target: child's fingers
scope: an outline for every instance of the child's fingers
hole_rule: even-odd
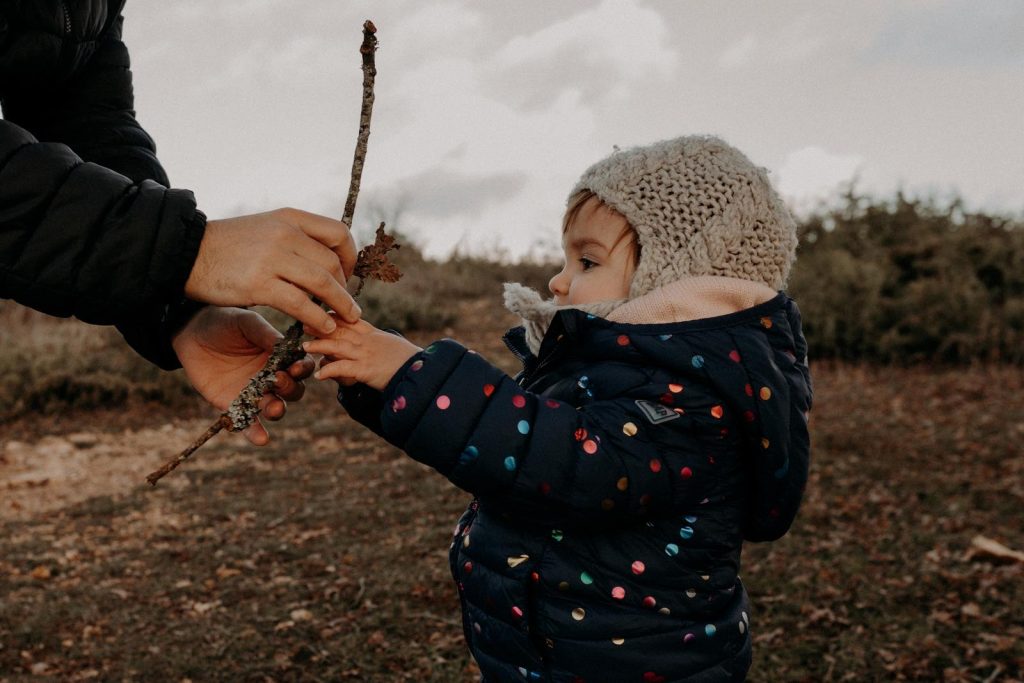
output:
[[[326,356],[340,358],[351,358],[355,357],[358,346],[352,340],[340,338],[333,339],[317,339],[309,341],[303,343],[303,349],[308,353],[318,353]]]
[[[314,375],[318,380],[337,379],[344,382],[345,380],[357,379],[360,363],[350,360],[343,359],[320,365],[320,369]]]
[[[303,329],[305,334],[313,337],[334,339],[353,335],[362,336],[378,330],[373,325],[361,319],[354,323],[349,323],[340,317],[333,311],[328,311],[328,313],[338,326],[333,332],[326,334],[317,329],[304,324]]]

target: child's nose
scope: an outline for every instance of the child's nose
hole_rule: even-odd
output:
[[[563,269],[550,279],[548,284],[549,290],[554,296],[563,296],[567,293],[565,284],[566,280],[564,276],[565,270]]]

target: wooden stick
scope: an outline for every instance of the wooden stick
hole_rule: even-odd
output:
[[[376,28],[372,21],[366,20],[363,25],[363,41],[360,47],[362,58],[363,84],[359,130],[350,178],[350,184],[342,220],[351,227],[360,185],[370,131],[370,125],[374,100],[374,86],[376,73],[375,54],[378,44],[376,36]]]
[[[168,461],[160,468],[147,476],[147,480],[151,485],[155,485],[159,479],[175,469],[196,450],[204,444],[222,429],[231,427],[230,419],[225,412],[210,427],[182,452],[176,457]]]
[[[297,320],[286,331],[283,338],[277,342],[264,367],[250,381],[228,408],[211,426],[181,453],[168,461],[160,468],[147,476],[147,480],[153,487],[164,476],[175,469],[220,430],[241,431],[258,420],[260,399],[272,385],[276,372],[283,370],[306,355],[301,347],[303,324]],[[348,193],[342,221],[351,227],[360,186],[361,176],[367,150],[374,95],[374,85],[376,73],[375,54],[377,47],[376,28],[372,21],[366,20],[363,25],[363,40],[359,50],[362,56],[363,84],[360,122]],[[362,277],[359,284],[360,291],[362,287]]]

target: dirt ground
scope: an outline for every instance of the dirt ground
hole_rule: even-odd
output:
[[[178,416],[159,406],[139,406],[127,412],[34,417],[0,426],[0,681],[44,680],[217,681],[476,681],[475,669],[462,642],[456,595],[447,573],[446,553],[450,529],[469,496],[358,427],[335,408],[330,387],[320,384],[275,427],[272,444],[257,450],[235,435],[221,435],[153,490],[143,478],[205,428],[211,416],[199,410]],[[1024,674],[1024,563],[981,551],[972,541],[980,535],[1024,551],[1024,376],[1019,368],[879,369],[821,364],[815,367],[814,457],[808,495],[793,531],[779,543],[745,549],[743,574],[754,604],[755,659],[751,681],[1020,681]],[[513,369],[493,330],[506,319],[449,332]]]

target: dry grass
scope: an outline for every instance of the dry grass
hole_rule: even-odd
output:
[[[475,682],[474,669],[462,642],[457,603],[445,560],[449,531],[468,496],[358,427],[336,409],[330,387],[320,384],[293,411],[264,450],[221,437],[153,491],[143,487],[141,474],[180,446],[179,438],[204,424],[193,411],[167,408],[90,413],[30,414],[0,426],[0,490],[0,682],[27,680],[436,681]],[[1024,551],[1024,375],[1019,367],[891,369],[819,363],[815,368],[814,461],[807,498],[793,531],[779,543],[745,549],[743,575],[754,602],[755,661],[751,681],[1020,681],[1024,675],[1024,565],[972,552],[971,539],[979,533]],[[489,290],[486,298],[442,297],[448,316],[437,330],[412,333],[418,342],[446,334],[466,341],[511,372],[515,364],[497,338],[513,320],[498,307],[498,281],[474,275]],[[85,472],[91,489],[53,464],[60,451]],[[46,461],[49,474],[34,478],[19,470]],[[66,435],[83,430],[95,435],[75,446]],[[101,353],[115,353],[105,339]]]

